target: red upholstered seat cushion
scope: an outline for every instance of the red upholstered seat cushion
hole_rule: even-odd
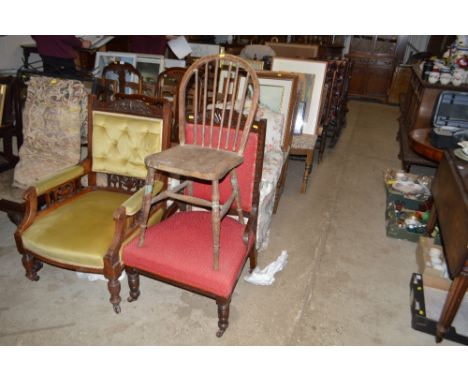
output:
[[[213,270],[213,249],[211,212],[194,211],[192,212],[179,212],[168,219],[147,229],[144,246],[139,249],[138,244],[138,236],[123,249],[123,258],[125,265],[194,287],[221,297],[230,297],[248,252],[242,239],[245,226],[232,218],[226,216],[221,223],[219,270]]]

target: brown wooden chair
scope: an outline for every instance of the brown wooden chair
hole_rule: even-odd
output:
[[[3,150],[0,154],[0,171],[4,171],[13,168],[20,158],[14,153],[13,141],[16,137],[16,147],[18,151],[23,139],[22,134],[21,101],[20,94],[24,86],[20,78],[9,76],[0,78],[0,138],[2,142]]]
[[[229,325],[230,304],[234,290],[247,259],[251,260],[249,270],[256,268],[256,236],[259,200],[259,186],[262,174],[263,158],[265,147],[265,119],[250,128],[244,153],[244,161],[237,169],[240,190],[242,213],[248,220],[245,224],[230,216],[225,216],[220,223],[220,241],[219,266],[217,270],[213,269],[213,253],[212,214],[208,211],[193,211],[185,210],[175,202],[172,206],[181,208],[165,220],[147,229],[144,245],[140,248],[137,237],[123,248],[123,256],[130,289],[129,302],[137,300],[140,294],[139,275],[141,274],[214,299],[218,307],[218,327],[217,336],[221,337]],[[192,185],[193,189],[192,198],[200,198],[206,202],[205,206],[210,206],[211,190],[209,183],[193,180]],[[224,176],[219,185],[221,203],[228,201],[231,190],[230,178]],[[193,134],[194,125],[190,123],[185,126],[188,135]],[[237,216],[237,209],[231,209],[227,214]]]
[[[132,65],[128,63],[113,62],[103,68],[102,75],[102,81],[104,82],[104,86],[109,86],[105,83],[106,78],[108,80],[110,75],[112,78],[109,79],[118,81],[118,91],[116,91],[120,93],[133,94],[142,94],[143,84],[142,76],[139,70]],[[136,77],[136,81],[129,81],[130,76]],[[113,73],[113,76],[110,74]]]
[[[330,132],[332,121],[332,114],[336,108],[338,100],[337,93],[337,76],[338,68],[337,61],[329,60],[328,62],[327,69],[324,92],[326,96],[321,119],[318,137],[319,146],[318,161],[319,165],[322,162],[328,136]]]
[[[151,188],[154,181],[156,170],[187,178],[178,186],[169,191],[165,191],[153,199],[153,203],[169,198],[212,209],[213,251],[213,268],[218,269],[219,255],[220,221],[229,210],[234,201],[238,212],[239,221],[243,221],[243,216],[236,168],[244,161],[244,151],[259,101],[260,86],[255,70],[244,60],[236,56],[221,54],[204,57],[197,61],[188,68],[182,79],[179,89],[179,138],[180,144],[167,151],[148,156],[145,161],[148,168],[144,207],[144,221],[146,221],[152,198]],[[211,203],[202,198],[192,196],[193,179],[209,182],[212,186]],[[232,193],[222,206],[220,204],[219,182],[229,173],[232,185]],[[141,227],[140,247],[144,244],[145,223]],[[187,120],[186,111],[190,106],[194,113]],[[227,65],[227,71],[223,71],[224,77],[220,77],[222,65]],[[214,79],[212,87],[208,88],[210,74]],[[193,100],[188,94],[194,86]],[[218,92],[222,101],[218,103]],[[185,189],[188,194],[180,194]]]
[[[160,74],[156,83],[154,96],[155,98],[164,99],[171,102],[174,122],[171,131],[171,141],[177,143],[178,143],[178,91],[181,80],[187,69],[185,68],[179,68],[168,68]]]
[[[22,254],[22,261],[28,279],[35,281],[39,280],[38,272],[44,262],[56,266],[83,272],[102,274],[107,278],[110,300],[116,313],[120,313],[120,286],[118,279],[123,269],[120,252],[122,243],[129,240],[138,233],[137,213],[141,207],[144,180],[146,173],[144,158],[151,153],[166,149],[169,145],[170,105],[155,105],[136,99],[119,99],[109,102],[99,102],[95,96],[90,96],[88,103],[88,157],[78,165],[68,167],[56,174],[39,180],[25,192],[26,213],[15,234],[18,251]],[[150,212],[150,221],[154,222],[160,220],[163,211],[159,207]],[[164,188],[164,182],[157,181],[154,191]],[[39,197],[44,205],[38,210]]]

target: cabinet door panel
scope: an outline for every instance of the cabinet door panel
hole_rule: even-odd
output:
[[[367,79],[366,94],[370,96],[380,97],[385,98],[390,85],[393,73],[392,67],[382,66],[368,66]]]
[[[353,67],[350,81],[349,86],[349,93],[353,95],[365,95],[366,89],[366,79],[367,65],[359,62],[355,62]]]

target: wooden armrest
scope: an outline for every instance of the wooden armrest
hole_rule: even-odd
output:
[[[37,196],[41,195],[54,188],[58,186],[75,178],[80,177],[86,173],[86,168],[82,165],[76,165],[64,169],[59,172],[47,177],[42,178],[31,185],[35,190]]]
[[[251,213],[244,230],[243,237],[244,244],[248,247],[249,245],[249,241],[250,237],[249,233],[252,232],[254,236],[254,240],[256,240],[256,234],[257,220],[258,214],[257,207],[253,207]]]
[[[136,214],[142,207],[143,197],[145,187],[143,187],[131,196],[124,202],[120,205],[125,208],[125,212],[126,216],[132,216]],[[163,189],[164,183],[158,180],[154,182],[153,191],[153,197],[157,194]]]

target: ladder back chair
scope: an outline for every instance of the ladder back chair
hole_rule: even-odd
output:
[[[143,219],[139,245],[143,247],[146,225],[146,221],[151,204],[169,198],[212,210],[213,264],[213,269],[218,270],[220,245],[220,222],[232,206],[234,201],[238,213],[239,221],[243,221],[242,207],[236,168],[244,162],[244,151],[259,101],[260,85],[254,69],[244,60],[236,56],[225,54],[206,56],[195,62],[188,68],[181,81],[179,89],[179,145],[165,151],[148,156],[145,162],[148,168],[143,207]],[[152,198],[152,188],[156,171],[164,172],[180,176],[182,181],[179,185]],[[211,183],[211,201],[193,195],[193,179]],[[220,205],[220,182],[229,173],[232,186],[232,193],[224,203]],[[193,113],[186,115],[189,108]]]
[[[118,77],[116,79],[110,78],[118,81],[118,89],[116,92],[122,93],[133,94],[142,94],[143,85],[143,81],[142,76],[139,70],[132,65],[128,63],[113,62],[103,68],[102,75],[102,80],[105,87],[107,86],[108,74],[113,73]],[[128,80],[129,76],[133,76],[133,78],[136,78],[136,82]]]

